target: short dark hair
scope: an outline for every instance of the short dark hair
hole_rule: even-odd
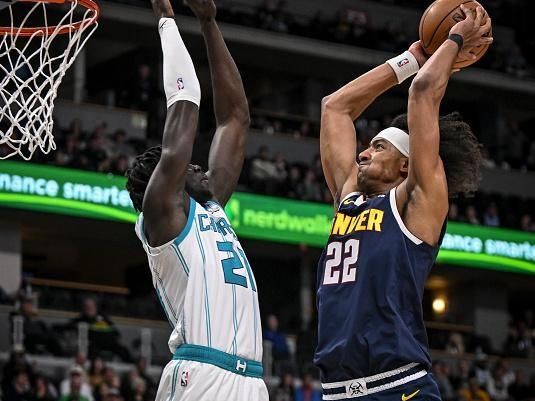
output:
[[[134,207],[138,212],[142,211],[143,200],[145,192],[151,176],[161,157],[162,150],[161,146],[156,146],[148,149],[142,154],[136,157],[132,166],[126,171],[125,175],[127,178],[126,188],[128,191]]]
[[[473,194],[478,188],[481,176],[482,156],[482,147],[468,124],[463,119],[460,113],[454,112],[439,118],[440,144],[439,154],[443,162],[448,186],[449,197],[455,197],[459,195],[469,196]],[[407,114],[403,114],[394,118],[391,123],[391,126],[401,129],[410,134],[408,130]]]

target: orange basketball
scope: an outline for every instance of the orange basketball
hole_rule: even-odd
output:
[[[419,36],[424,50],[428,55],[432,55],[448,37],[450,29],[458,22],[464,20],[464,15],[459,6],[463,4],[471,9],[475,9],[478,5],[481,6],[477,1],[471,0],[436,0],[428,7],[422,16],[419,27]],[[456,61],[453,68],[464,68],[478,61],[485,54],[489,47],[489,44],[479,46],[474,52],[478,58],[473,60],[464,58]],[[485,24],[488,17],[486,10],[482,23]],[[491,36],[492,30],[489,34]]]

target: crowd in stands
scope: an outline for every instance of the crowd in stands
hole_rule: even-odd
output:
[[[1,388],[3,399],[9,401],[148,401],[154,399],[158,379],[149,375],[146,359],[132,357],[139,352],[123,345],[117,328],[110,317],[100,311],[96,298],[86,297],[78,316],[63,323],[50,326],[41,318],[35,307],[31,288],[24,282],[15,297],[14,310],[10,316],[12,339],[12,351],[9,359],[1,370]],[[486,338],[472,334],[440,330],[436,333],[428,331],[431,350],[444,350],[433,363],[432,370],[444,401],[535,401],[535,374],[527,375],[524,371],[512,369],[509,358],[535,358],[535,321],[533,311],[529,310],[517,318],[511,320],[509,335],[500,350],[493,349]],[[281,330],[277,316],[272,314],[266,316],[263,328],[264,349],[272,356],[273,366],[267,372],[271,401],[321,401],[318,371],[311,363],[315,345],[315,323],[310,324],[310,329],[291,335]],[[61,338],[62,330],[77,330],[81,322],[87,325],[89,343],[85,353],[78,348],[67,348]],[[45,370],[28,355],[37,355],[71,358],[70,366],[65,371]],[[23,318],[23,343],[17,340],[17,330],[13,328],[17,316]],[[115,366],[117,361],[129,364],[119,372]]]
[[[296,35],[388,52],[400,52],[406,50],[413,41],[417,40],[415,27],[409,27],[397,19],[393,10],[392,19],[380,27],[374,26],[368,13],[358,8],[358,5],[338,10],[334,15],[326,15],[320,11],[310,18],[294,15],[288,11],[288,2],[284,0],[265,0],[260,7],[245,9],[229,0],[219,6],[218,17],[220,21],[263,29],[285,34]],[[522,15],[522,5],[517,2],[506,0],[497,0],[484,3],[496,23],[508,25],[515,31],[515,42],[511,45],[497,43],[490,48],[487,54],[478,64],[478,68],[485,68],[503,72],[521,78],[535,77],[534,60],[526,58],[532,56],[530,51],[535,44],[527,39],[522,33],[527,30],[522,18],[515,18]],[[426,1],[421,2],[415,1],[413,5],[423,12],[430,2]],[[189,10],[185,7],[178,7],[178,11],[188,14]],[[135,4],[136,0],[130,1]]]
[[[79,120],[73,120],[68,128],[57,130],[56,138],[58,146],[56,150],[47,155],[37,152],[33,161],[86,170],[123,175],[135,156],[146,149],[151,140],[131,140],[123,129],[108,133],[106,123],[100,123],[90,132],[84,131]],[[247,157],[240,179],[240,190],[307,201],[333,204],[333,199],[326,185],[319,155],[312,156],[310,163],[289,162],[281,153],[273,154],[267,146],[261,146],[256,153]],[[451,201],[449,219],[470,224],[497,227],[506,227],[531,232],[535,231],[534,200],[521,199],[513,196],[507,197],[492,194],[476,193],[473,198],[455,199]],[[521,143],[528,138],[517,128],[512,137],[516,139],[500,150],[501,162],[490,159],[486,151],[485,166],[489,168],[501,167],[507,169],[516,168],[535,169],[535,140],[528,148]],[[388,121],[369,120],[362,118],[356,123],[359,134],[359,148],[362,149],[376,133],[386,125]],[[262,117],[253,119],[252,129],[260,130],[268,134],[284,130],[281,120],[272,120]],[[294,124],[293,132],[294,136],[307,136],[309,132],[318,128],[309,123]]]
[[[98,357],[88,360],[83,354],[79,354],[74,357],[70,368],[61,376],[42,371],[39,366],[31,362],[24,351],[12,351],[9,360],[2,370],[2,391],[3,399],[7,401],[147,401],[154,400],[157,383],[147,374],[145,361],[141,358],[128,373],[121,375],[111,366]]]

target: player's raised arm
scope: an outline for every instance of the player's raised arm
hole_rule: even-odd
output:
[[[164,71],[163,77],[168,109],[163,135],[161,157],[149,181],[143,200],[143,213],[145,217],[145,229],[150,243],[158,245],[172,239],[182,230],[186,223],[187,196],[184,191],[186,175],[190,161],[197,128],[200,99],[200,88],[192,60],[179,33],[171,6],[167,0],[153,0],[153,9],[160,19],[158,25],[162,46]]]
[[[397,204],[403,204],[407,201],[417,203],[419,213],[415,220],[426,222],[415,227],[411,222],[408,227],[421,239],[431,244],[437,243],[448,208],[448,190],[443,163],[439,155],[440,134],[439,129],[439,108],[452,72],[453,65],[459,54],[469,55],[471,50],[480,45],[491,43],[493,38],[482,37],[490,31],[490,17],[485,24],[481,25],[484,14],[482,7],[477,7],[475,15],[466,7],[460,6],[467,17],[451,29],[450,36],[433,55],[419,72],[413,81],[409,92],[408,115],[410,158],[407,180],[403,183],[397,195],[402,200]]]
[[[357,148],[357,141],[354,120],[380,95],[417,71],[420,65],[425,64],[426,57],[418,53],[413,54],[413,45],[408,51],[352,81],[337,91],[323,99],[322,104],[320,139],[320,147],[322,164],[327,184],[335,200],[336,205],[349,193],[357,190],[358,186],[357,179],[358,167],[356,162]]]
[[[216,8],[212,0],[187,0],[186,2],[200,21],[209,61],[214,102],[214,109],[217,126],[210,150],[208,172],[210,186],[215,197],[221,205],[225,205],[234,190],[240,175],[245,154],[245,147],[250,121],[248,104],[240,74],[236,65],[225,43],[219,28],[215,20],[216,14]]]

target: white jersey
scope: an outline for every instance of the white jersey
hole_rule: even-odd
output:
[[[223,209],[219,204],[209,201],[203,206],[191,198],[186,226],[177,238],[161,246],[152,247],[148,244],[144,233],[143,214],[140,215],[136,224],[136,233],[142,242],[147,255],[155,289],[173,329],[169,342],[169,347],[172,354],[183,343],[206,346],[234,355],[260,362],[262,358],[262,336],[256,283],[250,265]]]

